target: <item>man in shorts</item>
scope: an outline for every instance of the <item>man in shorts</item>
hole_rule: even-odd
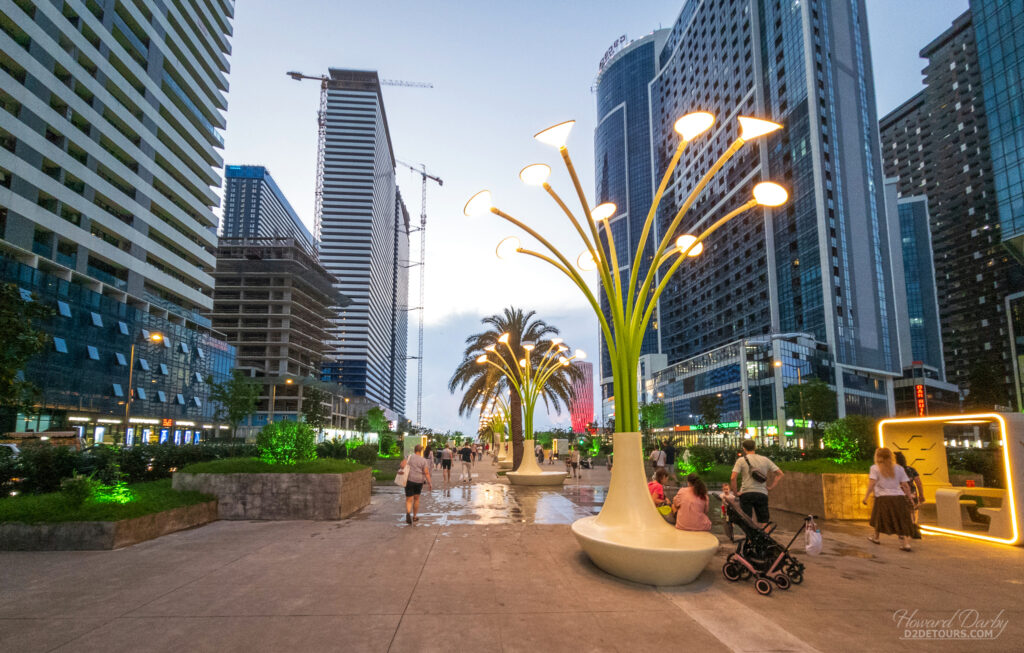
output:
[[[430,475],[430,464],[421,454],[423,450],[422,445],[417,444],[414,449],[414,453],[407,460],[402,462],[401,467],[408,467],[408,478],[405,486],[406,506],[406,523],[411,525],[414,521],[418,521],[418,514],[422,489],[424,483],[432,490],[432,485]]]
[[[462,448],[458,451],[461,462],[461,471],[459,479],[460,483],[464,480],[469,483],[472,479],[472,458],[473,454],[469,444],[464,444]]]
[[[737,491],[737,476],[742,476],[742,490],[739,494],[739,501],[742,510],[753,518],[759,525],[764,526],[769,522],[768,492],[779,482],[783,474],[776,464],[768,458],[755,453],[755,442],[751,439],[747,439],[742,442],[742,451],[733,468],[730,483],[730,490]],[[760,479],[754,477],[760,475]]]
[[[441,451],[441,466],[444,482],[446,487],[450,484],[450,480],[452,463],[452,448],[446,445]]]

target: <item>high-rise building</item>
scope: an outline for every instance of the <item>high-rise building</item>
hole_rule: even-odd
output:
[[[225,182],[223,216],[221,227],[221,237],[226,239],[291,238],[311,252],[315,252],[314,239],[276,183],[270,173],[264,166],[246,165],[227,165],[225,169]]]
[[[393,419],[404,413],[406,364],[408,269],[408,216],[395,182],[395,160],[377,72],[330,69],[327,85],[326,138],[323,167],[323,206],[319,250],[321,263],[338,281],[335,289],[352,299],[352,304],[334,320],[329,356],[334,360],[323,368],[323,379],[342,383],[355,393],[383,406]]]
[[[316,260],[304,241],[285,238],[221,238],[217,252],[216,282],[212,318],[214,327],[225,334],[227,341],[237,349],[236,368],[247,372],[262,384],[258,406],[246,426],[263,426],[268,420],[297,419],[302,413],[307,387],[314,386],[343,398],[346,393],[336,386],[326,384],[319,379],[332,320],[350,301],[335,290],[336,281]],[[336,416],[332,427],[342,427]]]
[[[977,49],[977,60],[988,120],[988,135],[991,163],[1003,242],[1009,246],[1019,261],[1024,261],[1024,119],[1024,36],[1024,5],[1018,0],[971,0],[970,5]]]
[[[618,212],[609,219],[619,261],[624,263],[620,270],[627,279],[632,272],[631,264],[653,196],[651,177],[651,148],[649,83],[658,73],[658,56],[669,33],[668,29],[662,29],[627,44],[602,64],[595,87],[597,106],[597,125],[594,136],[595,154],[596,203],[613,202]],[[613,405],[613,381],[610,359],[602,337],[600,340],[600,377],[603,413],[608,416]],[[659,352],[658,329],[651,329],[645,334],[640,354],[650,354]],[[647,274],[656,244],[649,237],[638,274]],[[600,300],[603,310],[608,314],[608,304],[602,288]]]
[[[679,232],[697,231],[702,216],[716,217],[748,200],[754,183],[771,179],[790,189],[790,201],[780,209],[755,209],[728,223],[708,240],[701,256],[685,263],[660,299],[655,327],[668,366],[694,360],[747,338],[767,337],[774,360],[767,397],[738,393],[722,397],[725,410],[782,420],[783,386],[804,381],[813,372],[837,390],[839,414],[886,415],[892,411],[892,379],[900,374],[873,83],[863,0],[838,3],[815,0],[786,4],[723,0],[713,3],[688,0],[656,56],[657,74],[649,83],[651,164],[646,183],[652,189],[659,181],[679,140],[672,127],[679,116],[702,109],[718,116],[716,124],[688,148],[666,191],[657,217],[656,236],[661,238],[691,188],[738,136],[737,116],[757,116],[780,122],[785,129],[748,145],[726,165],[694,205]],[[802,346],[783,350],[781,342],[798,338]],[[597,141],[598,174],[605,153]],[[820,346],[826,353],[826,365],[818,365]]]
[[[572,364],[581,372],[581,378],[573,383],[572,389],[573,397],[570,407],[571,426],[574,433],[584,433],[589,425],[594,421],[594,400],[593,383],[594,367],[592,363],[585,361],[573,361]]]
[[[1001,244],[999,213],[989,143],[989,120],[984,99],[977,50],[970,11],[955,19],[953,25],[921,50],[921,56],[929,60],[924,70],[926,88],[883,117],[880,123],[886,177],[897,177],[900,197],[927,195],[946,377],[969,394],[974,376],[987,387],[996,384],[988,405],[1011,405],[1013,374],[1004,303],[1006,295],[1023,286],[1022,270]]]
[[[0,244],[8,273],[16,269],[24,288],[52,279],[54,291],[40,293],[61,308],[52,329],[64,329],[63,348],[48,354],[47,363],[81,372],[45,378],[46,404],[56,418],[81,405],[93,416],[122,413],[128,391],[134,394],[132,415],[206,416],[204,366],[194,371],[196,343],[208,338],[228,350],[201,314],[212,307],[217,195],[225,112],[233,0],[200,0],[189,7],[148,0],[129,3],[113,0],[67,3],[26,0],[1,7],[3,33],[0,37],[0,198]],[[156,375],[145,396],[127,385],[128,369],[121,361],[142,338],[143,330],[165,333],[172,350],[184,360],[164,364],[168,372]],[[187,374],[169,374],[180,363]]]

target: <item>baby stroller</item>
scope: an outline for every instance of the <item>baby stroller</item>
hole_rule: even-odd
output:
[[[754,587],[759,594],[768,595],[772,592],[772,581],[780,590],[788,590],[792,584],[800,584],[803,580],[804,565],[789,553],[789,549],[805,528],[800,529],[784,547],[769,535],[776,527],[770,523],[764,528],[759,527],[741,508],[735,495],[720,495],[729,521],[740,528],[744,534],[744,538],[738,541],[735,553],[729,555],[723,567],[723,574],[728,581],[737,581],[755,577]],[[815,519],[816,515],[808,515],[804,520],[804,527]]]

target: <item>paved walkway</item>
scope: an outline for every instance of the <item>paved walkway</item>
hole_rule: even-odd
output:
[[[656,588],[617,581],[594,567],[578,548],[566,524],[597,509],[604,491],[600,470],[559,490],[512,489],[486,465],[478,465],[476,482],[425,495],[421,522],[406,527],[400,491],[391,484],[376,488],[371,507],[343,522],[219,522],[113,552],[0,553],[0,651],[531,651],[1018,651],[1024,634],[1024,550],[929,536],[910,554],[900,552],[892,539],[880,547],[867,542],[864,525],[825,524],[825,551],[820,557],[799,556],[808,566],[804,585],[763,598],[747,583],[730,584],[720,574],[727,547],[693,585],[677,588]],[[917,611],[918,618],[947,619],[958,609],[977,610],[987,619],[1002,611],[1005,628],[997,639],[986,641],[901,641],[904,631],[892,618],[896,610]]]

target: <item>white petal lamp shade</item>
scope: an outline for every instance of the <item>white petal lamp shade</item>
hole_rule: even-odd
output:
[[[591,210],[591,214],[594,220],[598,221],[602,220],[606,220],[616,214],[617,207],[614,203],[606,202],[596,206]]]
[[[578,360],[582,360],[586,358],[586,353],[582,350],[580,349],[576,349],[574,353],[573,358]]]
[[[674,125],[675,131],[680,134],[686,142],[692,140],[710,128],[715,123],[715,118],[713,114],[706,112],[693,112],[685,115],[678,119]]]
[[[542,143],[558,148],[564,147],[575,123],[574,119],[569,121],[563,122],[550,127],[534,135],[534,138]]]
[[[491,191],[484,190],[477,193],[470,198],[464,207],[464,214],[468,217],[477,217],[490,211],[493,205],[492,196]]]
[[[745,141],[770,133],[782,128],[780,124],[770,121],[749,117],[739,117],[738,120],[740,124],[741,128],[740,138]]]
[[[563,356],[560,356],[558,360],[559,364],[563,365],[564,366],[571,364],[570,363],[569,359]]]
[[[523,168],[519,174],[520,179],[527,185],[540,186],[544,184],[550,176],[551,170],[550,166],[543,164],[532,164]]]
[[[779,206],[787,201],[788,197],[787,191],[781,186],[772,182],[762,182],[754,186],[753,193],[754,199],[762,206],[772,207]]]
[[[524,358],[522,359],[520,359],[519,362],[520,366],[525,368],[527,363],[526,359]]]
[[[698,239],[694,236],[689,234],[683,234],[676,241],[676,247],[679,253],[681,254],[687,250]],[[690,257],[697,257],[703,252],[703,243],[699,243],[690,250],[687,256]]]
[[[559,345],[563,342],[562,338],[555,337],[557,338],[552,338],[550,341],[551,347],[555,347]]]
[[[519,238],[515,236],[509,236],[500,241],[495,251],[498,258],[504,260],[508,260],[514,257],[522,245]]]
[[[509,343],[510,333],[506,332],[500,335],[498,339],[498,342],[505,344]]]
[[[476,362],[479,364],[483,364],[487,362],[487,358],[486,354],[485,354],[476,358]]]
[[[581,253],[577,259],[577,266],[584,271],[593,271],[597,269],[597,264],[589,250]]]
[[[496,349],[496,345],[492,345],[485,346],[485,351],[493,353]]]
[[[531,351],[535,349],[536,345],[536,343],[532,341],[523,341],[522,344],[523,349],[527,351]]]

